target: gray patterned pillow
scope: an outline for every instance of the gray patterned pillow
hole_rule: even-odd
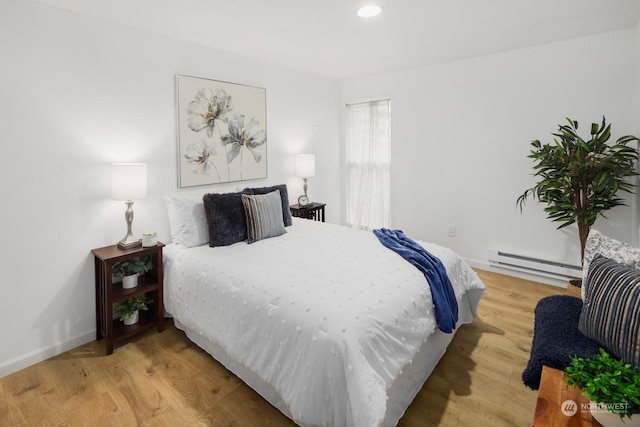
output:
[[[244,206],[246,219],[248,238],[248,243],[252,243],[266,238],[279,236],[286,233],[283,221],[282,206],[280,191],[278,190],[262,195],[242,195],[242,202]]]
[[[597,255],[592,261],[588,276],[584,302],[579,322],[579,330],[586,336],[601,345],[612,354],[626,362],[636,366],[640,365],[640,271],[618,263],[601,255]]]
[[[586,282],[591,262],[595,257],[598,254],[624,265],[632,267],[640,270],[640,248],[635,247],[628,244],[609,237],[601,233],[596,230],[592,229],[589,234],[585,247],[585,253],[583,263],[583,282]]]
[[[243,193],[260,195],[269,193],[279,189],[282,203],[283,220],[285,227],[292,226],[292,218],[291,213],[289,207],[288,190],[286,184],[279,184],[281,185],[270,186],[272,187],[246,188],[242,191],[245,192]]]

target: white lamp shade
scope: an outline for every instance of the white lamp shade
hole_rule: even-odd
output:
[[[306,178],[315,176],[315,154],[298,154],[296,157],[296,176]]]
[[[121,200],[126,201],[144,199],[147,195],[147,164],[143,163],[112,164],[112,183],[111,198],[114,200]]]

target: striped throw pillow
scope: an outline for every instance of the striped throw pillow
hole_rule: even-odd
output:
[[[252,243],[267,238],[279,236],[286,233],[283,220],[281,196],[279,190],[262,195],[242,195],[242,202],[244,206],[247,226],[248,238],[248,243]]]
[[[585,298],[579,322],[579,330],[585,335],[602,346],[612,354],[626,362],[636,366],[640,365],[640,271],[623,265],[598,254],[591,262],[585,286]]]

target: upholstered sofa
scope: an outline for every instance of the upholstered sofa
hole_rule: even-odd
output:
[[[600,346],[614,356],[636,366],[640,365],[640,249],[607,237],[596,230],[592,230],[587,241],[583,269],[582,299],[567,295],[556,295],[543,298],[536,305],[534,331],[530,359],[522,375],[523,384],[533,389],[538,389],[543,365],[562,370],[570,363],[571,356],[587,357],[598,352]]]
[[[587,357],[598,352],[599,346],[596,342],[588,338],[580,332],[578,325],[583,303],[581,299],[568,295],[553,295],[541,299],[538,303],[535,310],[535,317],[534,334],[529,362],[522,374],[523,383],[530,388],[535,390],[539,388],[543,365],[558,369],[563,370],[570,364],[570,356],[575,355],[582,357]]]

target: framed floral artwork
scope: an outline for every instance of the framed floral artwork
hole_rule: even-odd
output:
[[[262,88],[183,75],[176,75],[178,151],[178,187],[185,187],[266,178],[267,172],[266,90]]]

